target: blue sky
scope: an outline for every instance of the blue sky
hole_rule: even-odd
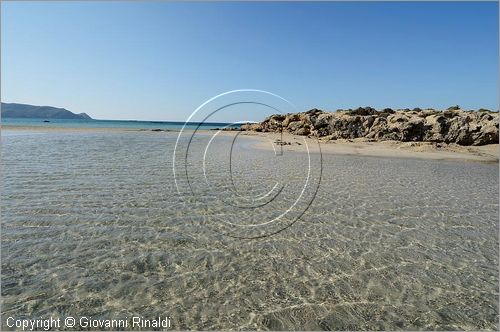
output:
[[[457,104],[469,109],[485,108],[498,109],[499,74],[498,61],[498,3],[341,3],[327,2],[305,3],[262,3],[70,2],[2,2],[1,77],[2,101],[63,107],[75,112],[86,112],[95,118],[110,119],[185,120],[193,110],[209,98],[229,90],[245,88],[261,89],[275,93],[293,102],[300,111],[314,107],[329,110],[362,106],[403,108],[424,107],[444,108]],[[260,120],[256,112],[244,120]],[[235,121],[240,119],[236,116],[217,120]]]

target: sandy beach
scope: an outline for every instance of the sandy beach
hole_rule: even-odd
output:
[[[457,144],[452,144],[420,142],[377,141],[359,138],[360,139],[319,140],[321,147],[322,153],[331,154],[397,158],[411,158],[437,160],[455,160],[489,162],[499,162],[499,144],[492,144],[481,146],[461,146]],[[304,140],[310,144],[315,144],[318,139],[294,135],[287,133],[283,133],[283,151],[298,152],[304,151]],[[260,138],[262,141],[254,145],[258,149],[273,150],[269,139],[278,146],[282,136],[278,133],[245,132],[240,135],[246,135]]]
[[[492,144],[480,146],[463,146],[455,144],[420,142],[378,141],[361,138],[356,139],[341,139],[335,140],[319,139],[320,144],[322,153],[329,154],[350,155],[395,158],[409,158],[437,160],[473,161],[499,163],[499,144]],[[275,149],[282,145],[283,151],[294,152],[304,152],[304,140],[309,144],[316,144],[318,139],[295,135],[288,133],[281,134],[268,132],[264,133],[247,131],[238,133],[240,137],[248,137],[259,140],[251,146],[257,149],[273,150],[272,141]],[[19,126],[2,125],[2,131],[7,132],[64,132],[68,133],[75,132],[109,132],[150,133],[156,135],[166,134],[177,135],[178,131],[174,130],[157,130],[122,128],[91,128],[85,127],[77,128],[55,127]],[[237,135],[237,131],[224,131],[218,135],[232,136]],[[217,131],[211,130],[199,130],[199,132],[208,135],[214,135]],[[284,144],[279,144],[282,137]]]
[[[1,6],[2,48],[0,122],[1,161],[0,330],[111,331],[499,331],[499,208],[500,118],[498,88],[499,2],[407,2],[378,1],[332,1],[262,2],[94,1],[5,1]]]

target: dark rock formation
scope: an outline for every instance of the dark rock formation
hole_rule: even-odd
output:
[[[344,139],[363,138],[378,140],[419,141],[442,143],[456,143],[462,145],[474,145],[497,144],[499,140],[499,114],[488,110],[472,111],[464,111],[455,106],[443,111],[437,111],[433,109],[423,109],[417,108],[394,111],[388,108],[379,112],[370,107],[345,110],[339,110],[335,112],[326,112],[316,109],[301,113],[292,113],[285,115],[272,115],[260,123],[242,125],[241,129],[262,132],[278,132],[282,130],[293,134],[334,139]]]

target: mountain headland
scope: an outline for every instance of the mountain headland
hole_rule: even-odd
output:
[[[37,106],[25,104],[13,103],[1,103],[1,118],[32,118],[55,119],[86,119],[88,120],[93,119],[85,113],[76,114],[66,109],[62,108],[58,108],[50,106]]]

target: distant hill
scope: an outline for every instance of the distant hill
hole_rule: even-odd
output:
[[[1,103],[1,118],[32,118],[55,119],[93,119],[85,113],[76,114],[68,110],[63,108],[59,108],[48,106],[37,106],[24,104],[12,103]]]

